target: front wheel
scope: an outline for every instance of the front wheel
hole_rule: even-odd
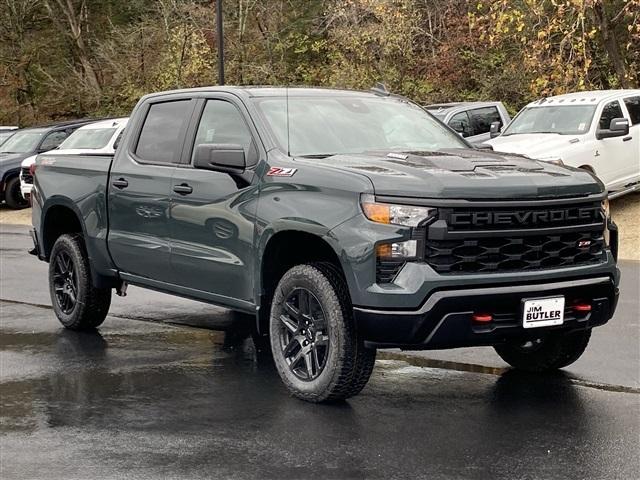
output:
[[[7,181],[5,188],[5,199],[7,206],[13,209],[22,209],[28,207],[28,201],[22,196],[20,188],[20,182],[19,177],[13,177]]]
[[[532,340],[512,342],[494,347],[497,353],[505,362],[515,368],[532,372],[541,372],[559,369],[574,363],[584,353],[590,338],[591,330],[585,330],[571,333],[559,332],[552,332]]]
[[[312,402],[321,402],[342,400],[358,394],[366,384],[372,372],[376,353],[375,349],[366,348],[355,327],[352,316],[350,298],[343,278],[331,264],[315,263],[295,266],[285,273],[275,291],[270,316],[270,340],[275,364],[282,380],[291,393],[298,398]]]
[[[49,267],[49,280],[50,294],[55,314],[64,327],[74,330],[88,330],[93,329],[102,324],[108,312],[111,299],[111,289],[95,287],[91,278],[89,262],[82,237],[76,234],[64,234],[57,239],[51,251]]]

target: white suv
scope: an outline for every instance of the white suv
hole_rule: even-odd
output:
[[[574,93],[541,99],[526,106],[499,135],[486,142],[497,151],[522,154],[541,160],[560,162],[566,165],[591,171],[604,183],[612,198],[640,189],[640,90],[611,90]]]
[[[61,143],[57,148],[45,153],[54,153],[58,155],[83,154],[100,155],[113,155],[119,141],[128,122],[128,118],[113,119],[95,122],[79,128]],[[21,194],[25,199],[29,199],[33,185],[33,177],[37,155],[33,155],[23,160],[21,164],[20,179]]]

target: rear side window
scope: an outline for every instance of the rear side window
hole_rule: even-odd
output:
[[[606,130],[610,128],[611,120],[618,118],[623,118],[624,116],[619,102],[617,100],[607,103],[603,109],[599,122],[599,128]]]
[[[471,135],[478,135],[490,132],[490,127],[493,122],[499,122],[502,128],[502,120],[496,107],[485,107],[476,109],[468,111],[471,118],[473,134]]]
[[[632,125],[636,125],[640,123],[640,96],[636,96],[634,97],[629,97],[624,99],[625,105],[629,113]]]
[[[152,104],[149,109],[139,137],[135,153],[137,157],[146,162],[162,164],[176,164],[180,162],[181,145],[179,141],[190,112],[190,99]]]

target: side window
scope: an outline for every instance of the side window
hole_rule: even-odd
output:
[[[471,119],[473,130],[472,135],[478,135],[490,132],[490,127],[493,122],[500,122],[500,127],[502,127],[502,120],[496,107],[486,107],[470,110],[469,113]]]
[[[45,152],[56,148],[67,138],[68,134],[66,131],[55,131],[48,134],[43,141],[40,147],[41,151]]]
[[[472,131],[469,119],[467,112],[461,112],[456,114],[449,120],[448,125],[454,130],[459,133],[464,137],[472,136]]]
[[[191,107],[190,99],[151,104],[142,127],[135,152],[136,156],[145,161],[162,164],[176,164],[180,162],[181,145],[180,138],[183,128],[188,119]]]
[[[240,111],[232,104],[223,100],[208,100],[204,108],[197,131],[192,154],[192,159],[197,145],[204,144],[234,144],[242,146],[244,148],[248,166],[256,163],[257,159],[257,151],[250,131]]]
[[[607,103],[603,109],[599,122],[599,129],[609,129],[611,121],[616,118],[623,118],[624,116],[619,102],[617,100]]]
[[[636,96],[634,97],[629,97],[624,99],[625,105],[629,113],[632,125],[636,125],[640,123],[640,96]]]

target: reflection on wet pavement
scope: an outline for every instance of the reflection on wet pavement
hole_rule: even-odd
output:
[[[60,329],[50,310],[2,302],[0,392],[3,478],[311,478],[633,478],[637,471],[639,394],[610,392],[575,385],[565,374],[538,376],[510,371],[482,373],[423,367],[392,359],[378,361],[371,382],[359,397],[334,405],[310,405],[287,396],[268,357],[256,353],[242,321],[225,325],[226,332],[109,318],[100,332],[80,333]]]

